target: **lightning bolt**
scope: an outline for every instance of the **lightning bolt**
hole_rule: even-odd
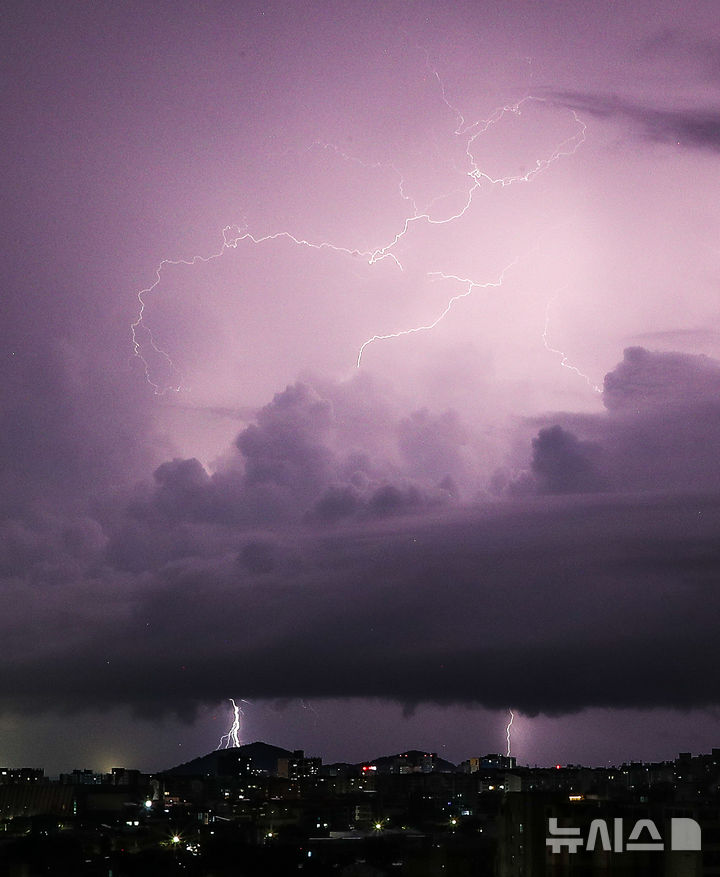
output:
[[[288,240],[298,246],[316,250],[330,250],[351,256],[370,255],[345,247],[336,246],[328,242],[315,243],[283,231],[262,236],[256,236],[245,230],[247,226],[237,225],[229,225],[223,228],[223,244],[218,251],[208,256],[195,256],[190,259],[164,259],[155,270],[155,282],[137,293],[139,309],[137,318],[131,325],[133,355],[141,360],[144,368],[146,379],[156,394],[161,395],[169,390],[178,392],[183,388],[181,375],[168,352],[157,343],[145,319],[146,296],[153,292],[161,282],[163,270],[168,267],[184,265],[190,267],[199,263],[209,263],[220,258],[230,249],[236,249],[241,242],[248,241],[256,245],[279,240]],[[178,376],[178,383],[162,387],[150,378],[150,366],[142,353],[142,342],[141,337],[143,333],[147,336],[149,346],[160,358],[165,360],[172,372]],[[392,258],[400,265],[393,255]]]
[[[218,745],[216,751],[220,749],[236,748],[240,746],[239,734],[241,726],[241,718],[244,714],[241,707],[237,705],[234,699],[230,698],[229,700],[232,705],[232,722],[228,733],[222,736]]]
[[[543,344],[548,351],[561,357],[560,366],[568,369],[584,379],[590,388],[595,392],[599,394],[603,392],[602,388],[595,384],[590,377],[581,371],[575,366],[569,363],[568,358],[564,352],[551,346],[548,341],[548,334],[550,314],[550,308],[553,301],[557,299],[557,295],[554,299],[550,300],[546,305],[544,329],[542,334]]]
[[[509,712],[510,717],[508,723],[506,727],[506,740],[507,742],[506,757],[510,758],[511,754],[511,728],[513,724],[514,720],[514,712],[510,707]]]
[[[450,298],[438,316],[429,323],[415,326],[407,329],[385,334],[377,334],[366,340],[359,349],[356,365],[359,369],[363,354],[366,348],[374,342],[398,338],[434,329],[448,314],[456,302],[466,298],[472,294],[475,289],[497,288],[502,286],[505,274],[520,261],[519,257],[505,267],[495,280],[481,282],[451,274],[446,274],[442,272],[429,272],[427,276],[433,279],[441,279],[455,281],[465,287],[465,291],[458,293]]]
[[[314,706],[304,699],[301,699],[300,702],[302,708],[307,711],[312,712],[315,718],[315,724],[317,724],[319,716],[318,711],[314,707]]]
[[[547,99],[528,95],[516,103],[504,105],[494,110],[487,119],[467,123],[464,116],[448,99],[446,87],[437,71],[431,68],[426,52],[426,68],[437,83],[442,101],[455,118],[456,124],[453,135],[461,139],[467,164],[462,207],[449,215],[437,216],[433,209],[437,203],[449,197],[453,192],[432,199],[421,212],[406,190],[405,179],[395,165],[380,162],[366,163],[344,152],[334,145],[315,142],[308,147],[334,152],[345,162],[359,164],[369,169],[389,168],[396,177],[399,196],[409,206],[409,211],[397,230],[387,242],[371,250],[363,250],[326,241],[312,241],[287,231],[279,231],[260,236],[251,233],[245,223],[225,226],[222,233],[223,241],[218,251],[206,256],[195,256],[189,259],[164,259],[156,268],[154,282],[137,293],[138,315],[131,325],[133,355],[142,362],[146,380],[157,394],[183,389],[182,376],[167,350],[158,343],[146,320],[146,299],[160,285],[165,269],[174,266],[188,266],[215,261],[244,242],[259,246],[282,240],[288,241],[299,247],[320,251],[330,251],[354,258],[361,257],[371,266],[386,259],[391,260],[401,272],[405,269],[394,251],[416,224],[445,225],[458,221],[469,211],[476,196],[483,187],[496,186],[502,187],[529,182],[563,157],[573,155],[586,138],[587,125],[571,110],[576,132],[560,142],[548,156],[534,160],[535,164],[526,173],[494,177],[482,170],[474,153],[474,143],[508,114],[520,117],[525,109],[534,103],[551,104]],[[451,297],[436,318],[426,323],[390,332],[375,334],[360,345],[356,361],[358,369],[369,344],[432,330],[446,317],[456,303],[478,290],[501,286],[506,273],[518,260],[503,269],[496,279],[483,281],[464,278],[438,270],[426,273],[430,279],[439,277],[456,281],[465,287],[463,291]],[[150,365],[144,351],[164,361],[172,376],[172,382],[162,386],[152,378]]]

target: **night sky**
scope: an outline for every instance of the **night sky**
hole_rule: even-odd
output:
[[[720,200],[720,16],[715,2],[595,2],[110,3],[3,3],[0,29],[3,283],[0,303],[0,764],[158,770],[213,750],[231,723],[230,697],[244,701],[243,741],[263,740],[336,760],[359,760],[414,747],[454,760],[505,749],[505,725],[513,708],[512,754],[528,764],[663,759],[720,745]]]

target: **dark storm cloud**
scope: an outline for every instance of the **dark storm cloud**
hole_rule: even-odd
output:
[[[0,677],[3,700],[19,708],[108,706],[125,702],[144,712],[191,711],[194,703],[220,699],[229,690],[242,690],[247,697],[375,696],[403,701],[474,702],[497,708],[511,702],[524,712],[558,712],[593,705],[693,705],[716,702],[720,652],[714,630],[720,598],[714,585],[720,568],[716,539],[720,518],[720,498],[607,498],[505,504],[492,511],[467,510],[448,516],[398,520],[392,529],[367,526],[326,535],[304,531],[277,537],[273,546],[256,552],[227,543],[225,552],[171,561],[152,575],[117,579],[113,605],[95,610],[89,597],[110,585],[90,582],[74,586],[85,607],[71,626],[38,599],[32,610],[35,647],[10,649]],[[16,647],[23,640],[7,631]]]
[[[88,516],[7,523],[4,528],[0,629],[7,655],[0,673],[0,696],[7,705],[23,710],[97,708],[126,704],[147,715],[173,711],[189,717],[198,703],[218,701],[232,689],[250,697],[379,697],[403,702],[478,703],[492,708],[512,704],[527,713],[555,713],[592,706],[695,706],[717,703],[720,651],[714,628],[720,605],[717,536],[720,526],[720,364],[705,357],[655,353],[632,347],[605,382],[606,413],[544,423],[531,447],[531,481],[538,494],[475,507],[448,506],[450,487],[432,489],[439,459],[450,459],[467,438],[454,415],[419,412],[393,421],[398,454],[379,461],[362,452],[362,441],[348,448],[335,403],[305,383],[279,392],[237,439],[237,455],[211,475],[195,460],[169,460],[156,469],[153,484],[139,488],[133,501],[99,524]],[[281,509],[272,527],[265,522],[271,508]]]
[[[566,91],[555,95],[557,99],[568,106],[603,118],[620,118],[640,127],[645,137],[658,142],[672,143],[685,147],[710,150],[716,153],[720,148],[720,115],[717,109],[688,108],[684,109],[661,109],[647,106],[619,96]]]

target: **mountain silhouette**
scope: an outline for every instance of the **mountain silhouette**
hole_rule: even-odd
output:
[[[241,746],[219,749],[164,771],[161,773],[174,776],[220,776],[234,772],[230,767],[237,764],[239,759],[251,758],[253,769],[267,772],[272,774],[276,773],[278,759],[292,756],[292,752],[283,748],[258,741]]]

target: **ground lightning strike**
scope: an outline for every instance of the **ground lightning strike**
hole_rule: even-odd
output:
[[[216,749],[221,749],[236,748],[241,745],[239,737],[241,726],[241,716],[244,715],[241,707],[237,705],[234,699],[229,698],[233,710],[231,727],[227,733],[220,738],[220,741]]]
[[[506,727],[506,741],[507,745],[506,750],[506,757],[509,758],[511,757],[511,729],[515,718],[513,710],[509,708],[509,713],[510,717],[508,723]]]

